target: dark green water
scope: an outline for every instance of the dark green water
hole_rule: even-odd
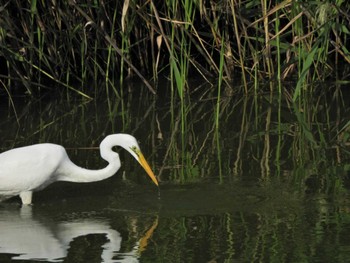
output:
[[[96,147],[106,134],[126,131],[137,137],[144,154],[160,180],[160,194],[140,166],[127,154],[121,151],[122,167],[114,177],[101,182],[85,184],[56,183],[34,194],[33,207],[21,207],[18,199],[14,198],[0,204],[0,262],[258,262],[350,262],[350,198],[349,161],[347,124],[350,120],[348,95],[339,92],[338,96],[322,95],[308,99],[296,109],[290,102],[267,95],[247,98],[226,97],[220,102],[219,129],[215,129],[216,98],[212,95],[195,95],[182,107],[176,100],[172,105],[166,97],[155,98],[148,94],[129,95],[122,100],[98,100],[85,102],[63,98],[45,98],[37,102],[14,99],[18,121],[6,98],[0,98],[0,121],[1,151],[40,142],[53,142],[65,146],[72,160],[78,164],[92,169],[106,166],[96,149],[77,149],[81,147]]]

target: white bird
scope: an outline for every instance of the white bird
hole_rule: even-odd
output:
[[[78,182],[78,183],[99,181],[113,176],[119,169],[121,165],[119,154],[111,149],[115,146],[120,146],[129,152],[140,164],[145,170],[154,183],[158,186],[158,181],[144,157],[136,140],[133,136],[126,134],[113,134],[106,137],[100,144],[100,151],[101,157],[109,163],[105,168],[97,170],[91,170],[80,167],[74,164],[69,158],[65,150],[61,145],[46,143],[17,148],[4,152],[0,154],[0,197],[8,198],[19,194],[23,204],[27,205],[32,203],[32,195],[33,191],[41,190],[53,182],[60,181]]]

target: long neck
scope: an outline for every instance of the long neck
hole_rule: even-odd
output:
[[[113,156],[111,156],[108,159],[109,164],[105,168],[97,170],[91,170],[80,167],[76,165],[67,157],[61,164],[57,171],[57,181],[83,182],[93,182],[103,180],[112,176],[117,172],[121,165],[118,153],[113,152]]]

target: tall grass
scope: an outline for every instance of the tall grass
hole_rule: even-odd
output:
[[[83,4],[72,1],[67,3],[35,1],[26,2],[15,0],[2,5],[0,11],[0,56],[2,60],[0,77],[11,81],[10,93],[14,92],[14,82],[25,88],[19,92],[34,95],[44,87],[54,84],[55,87],[68,89],[86,97],[91,96],[103,89],[111,89],[119,97],[124,78],[138,76],[153,94],[157,90],[156,84],[159,74],[171,76],[180,97],[186,89],[186,80],[193,75],[201,76],[204,80],[211,82],[213,78],[218,78],[222,71],[224,81],[229,85],[231,80],[242,80],[242,85],[235,88],[240,92],[248,93],[251,80],[256,83],[277,79],[298,79],[294,100],[300,97],[306,83],[316,80],[324,80],[336,75],[341,76],[347,72],[342,66],[350,62],[350,55],[347,47],[349,40],[349,15],[350,5],[348,1],[299,1],[285,0],[278,3],[266,0],[242,1],[225,0],[217,2],[199,1],[147,1],[142,3],[132,0],[114,2],[92,1]],[[223,68],[219,69],[221,49],[224,45],[225,58]],[[103,80],[107,85],[98,85]]]
[[[331,185],[334,180],[343,180],[340,176],[333,178],[324,178],[329,175],[326,168],[338,166],[338,168],[346,167],[349,159],[348,144],[349,136],[349,101],[345,99],[347,94],[337,91],[338,95],[331,99],[327,98],[327,93],[311,96],[303,93],[304,103],[293,103],[291,98],[287,101],[281,93],[278,97],[269,94],[265,96],[236,96],[229,98],[220,95],[218,100],[211,99],[218,94],[214,90],[204,95],[202,100],[185,107],[186,122],[184,133],[181,129],[181,102],[175,99],[170,110],[163,106],[161,99],[154,103],[152,94],[145,90],[142,99],[135,100],[130,93],[127,98],[114,98],[108,103],[108,98],[99,98],[94,101],[81,101],[76,99],[67,104],[67,97],[62,94],[62,99],[48,100],[40,100],[35,103],[21,104],[17,101],[8,100],[8,107],[2,107],[0,123],[3,128],[1,132],[3,139],[2,150],[38,142],[55,142],[69,147],[90,146],[97,146],[102,138],[107,134],[115,132],[125,132],[134,134],[143,144],[142,148],[153,163],[153,167],[162,181],[176,183],[200,182],[204,180],[213,180],[224,183],[245,176],[264,180],[276,175],[282,179],[292,180],[297,185],[304,186],[306,177],[317,174]],[[13,102],[20,106],[13,112]],[[16,119],[21,125],[19,130]],[[311,166],[315,173],[309,170]],[[320,187],[326,186],[322,183]]]

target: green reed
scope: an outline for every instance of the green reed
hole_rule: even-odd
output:
[[[223,80],[224,53],[225,47],[224,45],[221,46],[220,57],[219,72],[220,72],[218,80],[218,89],[216,106],[215,115],[215,135],[216,141],[217,153],[219,172],[219,176],[221,182],[222,180],[222,175],[223,177],[222,170],[221,147],[220,145],[221,143],[219,128],[220,114],[221,96],[221,92]]]
[[[175,98],[168,110],[161,109],[152,102],[153,95],[145,90],[141,100],[135,99],[132,93],[122,99],[113,97],[87,102],[74,99],[68,104],[64,95],[61,101],[42,101],[23,107],[14,100],[10,101],[7,109],[2,112],[0,124],[8,129],[3,129],[4,147],[12,148],[7,143],[14,140],[19,145],[49,141],[64,144],[70,138],[76,138],[76,134],[84,133],[78,141],[73,143],[84,145],[89,140],[95,141],[92,145],[97,147],[99,141],[105,134],[122,131],[134,134],[147,145],[141,148],[149,151],[156,164],[155,169],[163,181],[171,183],[189,183],[213,180],[224,183],[245,176],[253,176],[258,180],[266,180],[276,174],[303,188],[305,184],[305,178],[311,175],[316,170],[320,177],[327,180],[327,189],[323,189],[325,184],[320,185],[320,191],[335,188],[343,178],[330,179],[324,167],[340,166],[345,169],[349,155],[346,144],[349,138],[349,130],[347,110],[349,103],[340,93],[330,104],[326,93],[315,96],[302,93],[304,100],[293,103],[291,96],[289,100],[279,93],[277,98],[273,93],[259,96],[236,96],[229,98],[217,93],[215,88],[209,93],[205,93],[201,96],[202,100],[191,104],[185,96],[186,109],[182,112],[181,102]],[[14,133],[18,128],[17,119],[22,127],[26,127],[25,131],[20,130],[20,134]],[[155,141],[151,146],[149,140]],[[196,89],[193,85],[188,88]],[[315,169],[310,172],[309,167]]]
[[[4,60],[5,73],[0,72],[1,78],[20,83],[24,92],[30,95],[37,93],[37,87],[54,86],[89,96],[104,89],[96,88],[104,80],[106,89],[112,86],[113,92],[105,92],[110,96],[118,96],[123,88],[123,80],[136,74],[145,84],[151,93],[155,93],[156,88],[147,80],[151,78],[156,81],[160,75],[168,75],[175,84],[180,99],[186,91],[186,81],[190,73],[212,83],[221,76],[220,63],[223,63],[223,79],[228,85],[232,79],[240,79],[243,84],[233,88],[237,91],[247,93],[250,82],[254,82],[257,92],[259,88],[257,83],[277,79],[285,80],[299,78],[293,96],[294,100],[298,99],[307,83],[332,77],[340,71],[347,71],[342,65],[350,63],[350,56],[347,46],[350,29],[347,22],[350,5],[347,1],[340,0],[331,2],[317,1],[302,2],[287,0],[276,3],[270,0],[239,1],[227,0],[214,2],[209,5],[204,1],[174,1],[138,3],[132,0],[119,2],[93,2],[78,4],[72,1],[67,4],[36,1],[24,2],[16,0],[2,5],[0,24],[1,35],[0,42],[0,55]],[[220,52],[224,46],[224,61],[220,61]],[[94,83],[93,87],[88,83]]]

